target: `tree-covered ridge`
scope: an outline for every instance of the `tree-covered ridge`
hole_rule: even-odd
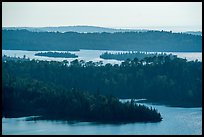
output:
[[[2,30],[2,49],[29,50],[52,50],[65,51],[85,49],[98,50],[128,50],[156,52],[202,52],[202,36],[198,36],[189,34],[179,33],[175,33],[163,31],[158,31],[136,32],[127,32],[105,33],[86,33],[68,32],[64,33],[54,32],[32,32],[25,30]]]
[[[25,78],[31,78],[61,86],[67,89],[71,89],[74,88],[80,91],[87,91],[91,93],[98,93],[105,95],[113,95],[119,98],[145,98],[150,101],[169,105],[173,106],[192,107],[202,106],[202,62],[194,61],[187,61],[186,59],[178,58],[173,58],[170,55],[166,56],[161,56],[147,57],[141,60],[136,59],[132,60],[127,60],[118,65],[117,64],[113,65],[109,64],[103,65],[91,61],[87,62],[75,60],[68,64],[68,62],[42,61],[11,61],[3,62],[3,69],[5,74],[11,74],[12,77],[19,76]]]
[[[128,51],[130,52],[120,53],[121,52],[115,53],[110,53],[106,52],[100,55],[100,58],[106,59],[110,59],[123,60],[131,59],[132,60],[136,58],[140,60],[145,58],[146,57],[162,56],[167,56],[167,54],[163,53],[149,53],[145,52],[133,51]],[[172,57],[172,58],[177,56],[171,55]]]
[[[62,32],[62,33],[66,32],[70,32],[87,33],[101,33],[105,32],[109,33],[122,32],[146,32],[151,30],[145,29],[122,29],[110,28],[95,26],[88,26],[78,25],[76,26],[67,26],[51,27],[2,27],[2,30],[27,30],[33,32]],[[186,31],[181,33],[185,33],[195,35],[202,35],[202,31]]]
[[[90,94],[86,92],[79,91],[75,89],[66,89],[58,86],[54,84],[40,81],[36,79],[28,78],[17,77],[13,77],[9,70],[3,70],[3,95],[2,99],[3,107],[2,112],[4,117],[14,117],[34,115],[43,116],[38,119],[59,120],[72,120],[102,122],[106,122],[110,123],[115,122],[158,122],[162,120],[160,113],[155,109],[149,108],[145,106],[136,104],[133,100],[124,104],[120,102],[118,98],[111,96],[105,96],[97,94]],[[10,65],[10,61],[5,63]]]
[[[57,57],[66,58],[77,58],[78,56],[74,54],[67,52],[41,52],[39,53],[35,53],[35,56],[41,56],[52,57],[59,58]]]

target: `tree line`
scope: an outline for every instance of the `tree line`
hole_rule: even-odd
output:
[[[202,62],[197,61],[188,61],[185,59],[175,57],[173,58],[169,55],[165,56],[161,56],[147,57],[141,60],[136,58],[132,60],[128,59],[122,62],[120,65],[116,64],[115,65],[109,64],[104,65],[100,62],[91,62],[93,61],[86,62],[82,60],[75,60],[70,62],[66,61],[61,62],[51,61],[41,61],[37,60],[25,61],[9,61],[3,62],[3,75],[7,75],[11,77],[15,77],[30,78],[60,86],[66,89],[71,89],[73,88],[80,91],[86,91],[93,94],[98,93],[105,95],[112,95],[121,98],[145,98],[150,101],[173,106],[192,107],[197,107],[202,106]]]
[[[109,59],[124,60],[130,59],[132,60],[136,58],[140,60],[146,58],[144,57],[148,57],[161,56],[161,55],[165,56],[168,54],[164,53],[150,53],[144,52],[132,51],[128,51],[130,52],[119,53],[121,52],[115,53],[110,53],[106,52],[101,54],[100,57],[101,58],[105,59]],[[170,54],[170,56],[174,57],[175,55]]]
[[[41,56],[52,57],[59,58],[57,57],[66,58],[77,58],[78,56],[74,54],[67,52],[39,52],[41,53],[36,53],[35,56]]]
[[[10,67],[16,64],[20,65],[26,63],[34,63],[36,66],[41,65],[42,62],[31,62],[26,60],[22,61],[9,60],[3,63],[3,73],[2,112],[2,117],[17,117],[34,115],[41,116],[35,119],[60,120],[67,120],[88,121],[112,123],[131,122],[158,122],[162,120],[161,114],[155,109],[142,105],[136,104],[133,99],[129,102],[124,103],[120,102],[118,98],[113,96],[105,96],[97,93],[91,94],[84,90],[79,90],[75,88],[68,89],[65,87],[61,86],[54,82],[43,81],[33,76],[24,77],[23,75],[13,75],[13,72]],[[50,66],[55,65],[56,67],[60,67],[56,64],[50,64]]]
[[[164,31],[158,31],[136,32],[130,32],[100,33],[87,33],[67,32],[63,33],[57,32],[31,32],[27,30],[2,30],[2,49],[9,50],[13,49],[18,50],[55,50],[59,51],[78,50],[82,49],[97,50],[131,50],[142,51],[165,52],[202,52],[202,36],[180,33],[175,33]]]

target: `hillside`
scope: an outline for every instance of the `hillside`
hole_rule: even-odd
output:
[[[30,79],[36,80],[50,84],[44,87],[51,87],[54,85],[68,89],[74,89],[80,91],[86,91],[92,94],[112,95],[122,99],[139,99],[144,98],[151,102],[174,106],[189,107],[202,107],[202,62],[194,61],[189,61],[176,57],[172,58],[169,54],[168,56],[160,56],[148,57],[142,60],[137,59],[124,61],[119,65],[106,64],[105,66],[99,63],[90,61],[88,62],[76,60],[69,62],[42,61],[32,60],[22,60],[6,58],[2,64],[3,85],[15,88],[12,86],[21,86],[30,91],[30,87],[36,88],[36,92],[41,89],[38,85],[29,86],[29,80]],[[16,82],[17,78],[21,78],[28,84],[26,87],[20,79],[19,80],[20,83]],[[45,93],[46,89],[42,87],[42,92]],[[57,94],[61,90],[55,90]],[[52,90],[47,89],[48,93]],[[31,93],[31,98],[34,98]],[[39,98],[39,95],[35,96]]]
[[[106,33],[86,33],[68,32],[64,33],[56,32],[32,32],[25,30],[2,30],[2,49],[9,50],[52,50],[78,50],[82,49],[99,50],[127,50],[150,51],[173,52],[202,52],[202,36],[190,35],[192,34],[175,33],[163,31],[158,31],[136,32],[128,32]]]

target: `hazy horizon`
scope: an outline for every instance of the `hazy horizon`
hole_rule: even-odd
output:
[[[6,28],[12,27],[21,28],[37,28],[52,27],[77,27],[75,26],[79,27],[83,26],[94,27],[99,27],[113,29],[129,29],[144,30],[157,30],[161,31],[162,30],[166,31],[181,32],[191,31],[202,32],[202,28],[201,28],[194,26],[149,26],[133,27],[109,27],[101,26],[85,25],[68,25],[64,26],[64,25],[62,26],[41,26],[37,27],[39,26],[34,27],[20,26],[21,27],[17,26],[7,26],[2,28]]]
[[[94,26],[110,28],[119,28],[154,29],[159,29],[170,30],[174,31],[175,28],[180,31],[202,31],[202,2],[107,2],[52,2],[2,2],[2,27],[47,27],[70,26]]]

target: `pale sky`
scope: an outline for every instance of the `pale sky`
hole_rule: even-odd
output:
[[[12,2],[2,2],[2,23],[3,27],[34,27],[57,26],[67,26],[82,25],[97,26],[106,27],[127,28],[162,27],[160,26],[167,27],[183,27],[196,28],[202,30],[202,2],[75,2]]]

